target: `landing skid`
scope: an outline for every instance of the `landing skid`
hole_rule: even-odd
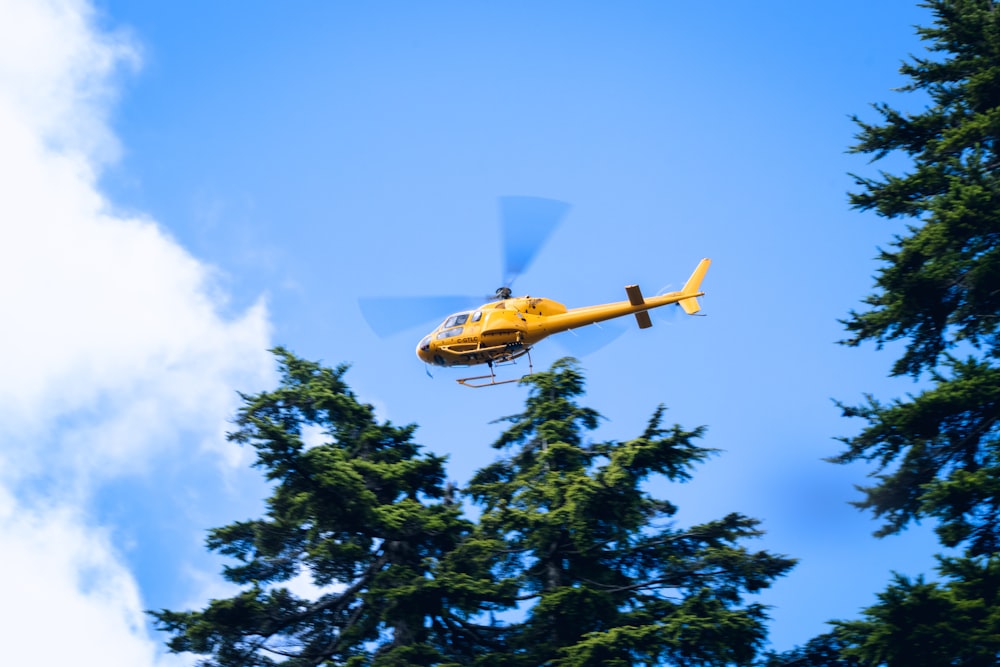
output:
[[[529,363],[529,373],[520,377],[503,380],[496,379],[495,366],[506,365],[516,365],[514,358],[502,359],[495,362],[492,360],[487,362],[490,370],[490,374],[486,375],[464,378],[456,380],[458,383],[468,387],[479,388],[518,382],[532,374],[533,370],[533,366],[529,349],[524,351]]]

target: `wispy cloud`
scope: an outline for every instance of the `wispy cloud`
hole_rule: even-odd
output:
[[[80,512],[63,504],[44,507],[26,507],[0,490],[0,541],[4,546],[0,562],[7,573],[0,613],[0,623],[4,629],[4,659],[9,664],[66,665],[70,664],[135,666],[185,664],[180,660],[158,655],[158,647],[146,635],[139,592],[131,575],[121,564],[105,533],[85,524]]]
[[[0,0],[0,291],[0,348],[5,352],[0,385],[0,564],[19,591],[8,591],[0,602],[0,625],[9,638],[4,653],[12,664],[42,664],[36,653],[43,645],[47,664],[151,665],[163,660],[145,628],[141,594],[104,528],[94,525],[86,505],[103,482],[144,470],[157,457],[216,448],[220,461],[232,463],[239,457],[220,438],[235,407],[235,390],[257,387],[271,375],[268,316],[263,301],[232,319],[225,317],[212,269],[188,253],[153,219],[119,216],[96,186],[100,169],[116,156],[119,148],[107,121],[120,75],[139,64],[138,48],[126,33],[100,28],[90,5],[82,0]]]

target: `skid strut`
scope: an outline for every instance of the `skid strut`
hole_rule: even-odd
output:
[[[487,362],[490,371],[490,375],[484,375],[458,379],[457,382],[462,385],[474,388],[479,388],[517,382],[532,374],[533,370],[533,366],[529,348],[524,351],[529,363],[529,372],[521,377],[503,380],[496,379],[495,366],[506,365],[516,365],[515,357],[502,358],[495,361],[491,360]]]

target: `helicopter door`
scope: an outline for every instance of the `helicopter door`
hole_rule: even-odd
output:
[[[518,345],[523,342],[527,327],[522,315],[518,311],[507,309],[495,309],[486,313],[483,319],[480,348],[490,348],[500,346]]]

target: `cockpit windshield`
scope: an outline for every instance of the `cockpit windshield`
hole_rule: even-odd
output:
[[[445,329],[465,324],[469,317],[470,313],[466,312],[450,316],[445,321],[441,328]]]

